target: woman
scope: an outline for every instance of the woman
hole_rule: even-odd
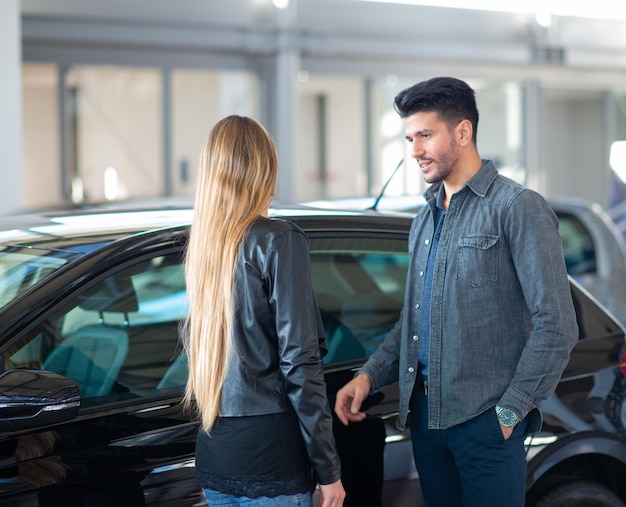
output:
[[[272,139],[261,125],[248,117],[229,116],[217,123],[208,135],[202,150],[194,213],[186,257],[186,275],[190,309],[183,336],[190,367],[184,404],[197,407],[202,424],[196,441],[196,467],[198,480],[205,492],[209,505],[286,506],[312,505],[312,491],[318,482],[320,490],[320,507],[340,507],[345,496],[332,430],[332,423],[321,363],[325,343],[323,326],[311,284],[308,241],[301,229],[291,222],[268,218],[267,210],[276,185],[278,164],[276,151]]]

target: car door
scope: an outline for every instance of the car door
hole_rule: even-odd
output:
[[[326,330],[329,354],[323,359],[330,402],[333,406],[336,392],[354,376],[355,372],[378,347],[398,320],[403,303],[408,261],[407,237],[410,220],[391,222],[363,217],[358,221],[343,221],[338,217],[332,217],[325,225],[301,223],[307,232],[310,242],[312,281]],[[395,427],[399,396],[397,385],[390,385],[366,399],[363,407],[369,415],[364,422],[344,427],[336,418],[334,428],[343,470],[343,481],[354,505],[369,505],[382,495],[383,480],[406,479],[415,476],[409,431],[400,432]]]
[[[112,257],[66,277],[74,290],[60,301],[51,300],[49,307],[36,309],[40,314],[34,323],[4,347],[3,371],[26,368],[51,371],[73,380],[79,387],[82,399],[78,415],[70,421],[0,434],[0,505],[54,505],[58,506],[127,505],[139,506],[166,503],[174,505],[192,505],[201,499],[193,468],[196,426],[181,409],[180,401],[187,371],[180,375],[178,325],[187,310],[181,251],[170,244],[166,250],[126,249],[123,260]]]

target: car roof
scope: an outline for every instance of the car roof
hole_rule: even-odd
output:
[[[92,242],[100,245],[134,235],[165,228],[186,227],[191,224],[193,213],[192,207],[183,203],[172,204],[172,201],[133,201],[102,205],[71,208],[47,209],[22,212],[0,217],[0,245],[37,245],[53,249],[55,244],[71,245],[74,239],[85,245]],[[385,216],[410,218],[411,215],[400,212],[378,213],[365,210],[361,211],[318,209],[311,206],[292,204],[273,203],[270,209],[270,216],[291,219],[297,222],[314,225],[317,220],[327,222],[328,217],[343,217],[350,222],[350,218],[371,216],[373,221],[383,220]]]
[[[426,202],[422,194],[403,194],[399,195],[393,195],[354,197],[331,199],[323,199],[307,201],[303,201],[301,204],[308,206],[319,208],[343,210],[356,210],[375,209],[380,212],[384,210],[395,211],[404,211],[408,210],[415,211],[425,205]],[[596,202],[582,198],[557,195],[552,195],[544,197],[555,211],[573,212],[575,211],[592,210],[596,213],[600,213],[604,212],[603,208]]]
[[[16,303],[35,290],[38,285],[54,279],[56,283],[63,285],[64,273],[88,271],[97,266],[99,270],[109,263],[120,264],[138,255],[147,255],[152,251],[172,248],[179,249],[185,244],[185,233],[192,221],[193,211],[192,207],[164,206],[157,202],[148,205],[132,202],[67,209],[38,210],[0,217],[0,256],[6,255],[8,265],[15,267],[33,263],[46,264],[46,276],[24,290],[19,297],[1,307],[3,312],[15,307],[14,313],[19,317],[20,310]],[[275,203],[270,210],[270,216],[291,219],[312,237],[317,234],[342,236],[347,233],[366,236],[377,234],[406,236],[410,227],[411,218],[402,214],[396,216],[384,215],[366,211],[362,212],[321,210],[295,205],[282,205]]]

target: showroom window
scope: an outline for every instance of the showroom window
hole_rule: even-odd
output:
[[[73,203],[94,203],[119,200],[168,196],[190,197],[193,193],[200,152],[204,138],[213,124],[227,114],[242,114],[259,118],[259,84],[255,73],[242,71],[214,71],[104,65],[77,65],[66,68],[51,64],[23,63],[23,145],[24,203],[28,208]]]
[[[377,195],[388,181],[385,196],[420,195],[427,187],[411,156],[405,139],[403,121],[393,109],[394,96],[400,91],[424,79],[420,77],[402,78],[392,75],[376,78],[314,74],[303,72],[298,74],[298,86],[297,177],[294,196],[296,201]],[[493,83],[482,81],[470,84],[475,88],[481,115],[479,130],[479,145],[482,157],[493,159],[501,172],[523,183],[527,176],[524,164],[523,135],[523,99],[522,86],[516,82]]]

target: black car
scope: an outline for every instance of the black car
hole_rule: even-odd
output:
[[[187,366],[178,341],[178,325],[187,310],[182,261],[191,211],[187,209],[138,209],[111,207],[10,217],[0,220],[0,506],[90,506],[197,505],[203,501],[194,473],[195,422],[180,407]],[[544,404],[544,430],[528,439],[528,506],[579,505],[569,498],[592,498],[600,506],[624,505],[626,498],[626,365],[622,360],[625,329],[573,280],[571,286],[580,327],[580,340],[554,396]],[[402,304],[408,262],[407,239],[412,216],[399,213],[345,212],[293,207],[273,210],[271,214],[291,219],[304,229],[310,238],[312,276],[329,341],[329,354],[324,360],[330,398],[349,378],[376,348],[397,320]],[[365,423],[335,428],[349,494],[359,507],[380,504],[382,477],[386,479],[385,491],[398,490],[415,478],[408,432],[399,433],[394,427],[398,396],[395,385],[367,399],[369,417]],[[385,495],[383,506],[397,505]]]

